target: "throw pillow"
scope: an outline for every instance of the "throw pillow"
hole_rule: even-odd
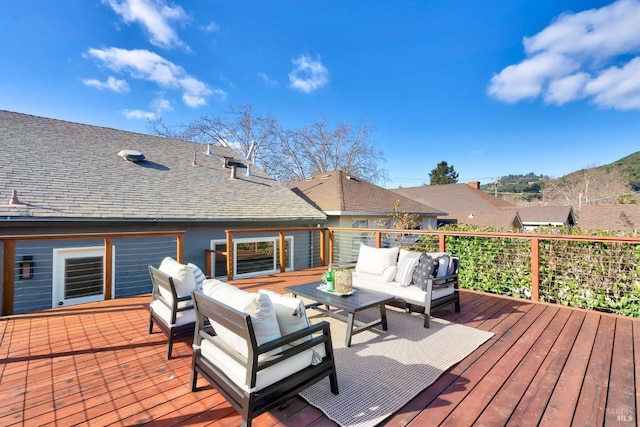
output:
[[[397,266],[388,264],[383,267],[381,276],[384,281],[388,283],[394,280],[397,270]]]
[[[366,273],[378,275],[382,274],[383,267],[386,265],[396,265],[398,257],[399,248],[376,248],[361,244],[360,246],[358,258],[355,269],[356,272]]]
[[[192,263],[188,263],[187,266],[191,268],[194,275],[194,277],[196,285],[196,289],[201,290],[202,290],[203,283],[206,278],[205,274],[202,271],[198,266]]]
[[[436,276],[436,278],[442,277],[447,275],[449,270],[450,260],[450,256],[448,255],[441,255],[437,257],[438,266]]]
[[[397,266],[397,270],[395,280],[397,282],[402,286],[407,286],[411,284],[412,279],[414,270],[416,266],[421,255],[421,252],[406,251],[408,250],[401,249],[399,252],[399,257]]]
[[[436,266],[436,262],[431,256],[426,253],[422,253],[419,258],[418,265],[415,267],[412,279],[414,284],[424,291],[427,291],[428,280],[433,277]]]
[[[203,282],[203,293],[208,296],[225,304],[237,310],[250,315],[256,338],[259,345],[281,337],[280,330],[277,319],[275,309],[268,295],[263,293],[249,293],[227,283],[214,279],[208,279]],[[248,348],[246,340],[217,323],[209,319],[219,337],[232,348],[245,356],[248,356]],[[282,349],[278,348],[261,356],[264,357],[278,353]]]
[[[274,307],[280,330],[282,336],[307,328],[310,324],[308,319],[304,302],[300,299],[289,296],[282,295],[269,290],[260,289],[258,292],[268,295]],[[309,335],[308,337],[292,342],[291,345],[296,345],[311,338]]]
[[[191,292],[195,289],[196,283],[192,269],[186,265],[178,263],[177,261],[170,257],[165,257],[162,262],[159,268],[160,271],[172,277],[178,297],[190,296]],[[163,296],[168,297],[163,294]]]

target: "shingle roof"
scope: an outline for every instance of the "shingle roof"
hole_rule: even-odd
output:
[[[575,225],[575,220],[571,206],[519,206],[515,208],[524,224],[531,223],[560,224],[571,225]]]
[[[392,189],[392,191],[433,207],[444,212],[465,211],[475,211],[480,212],[496,210],[501,210],[508,207],[514,207],[515,205],[502,199],[498,198],[478,189],[474,188],[467,184],[463,183],[459,184],[429,185],[422,186]]]
[[[583,205],[580,210],[580,214],[578,220],[578,226],[583,229],[590,230],[595,230],[597,229],[615,231],[635,231],[640,229],[640,205],[628,204],[630,205]]]
[[[302,180],[291,184],[290,188],[299,195],[326,213],[339,212],[343,214],[359,212],[388,214],[392,212],[394,203],[399,200],[399,210],[410,213],[434,216],[443,213],[430,206],[416,201],[371,183],[354,178],[341,171],[321,173],[306,180]]]
[[[517,212],[517,211],[507,210],[503,211],[457,211],[451,212],[447,215],[440,218],[449,222],[452,220],[459,224],[466,224],[481,227],[491,226],[501,228],[514,228],[518,229],[522,228],[522,221]]]
[[[246,168],[238,168],[237,179],[230,179],[231,169],[223,167],[223,156],[242,163],[242,157],[232,150],[221,147],[212,147],[214,156],[206,156],[206,146],[201,144],[46,118],[0,110],[0,144],[2,151],[0,158],[0,217],[111,219],[153,219],[222,221],[227,220],[291,220],[300,219],[323,220],[327,217],[257,168],[252,167],[252,176],[246,176]],[[122,150],[137,150],[147,158],[139,163],[127,162],[117,155]],[[16,189],[21,206],[8,206],[12,191]]]

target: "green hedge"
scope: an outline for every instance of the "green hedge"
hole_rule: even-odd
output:
[[[625,243],[606,243],[587,241],[572,241],[549,239],[540,239],[539,296],[542,301],[636,317],[640,314],[640,245]],[[446,236],[447,253],[460,257],[460,269],[459,276],[461,287],[481,291],[522,298],[531,298],[531,240],[514,234],[514,238],[459,236]],[[462,231],[505,231],[489,228],[481,228],[468,226],[448,225],[443,230]],[[563,230],[561,234],[606,236],[612,233],[587,233],[575,228]],[[542,234],[551,230],[541,230]]]

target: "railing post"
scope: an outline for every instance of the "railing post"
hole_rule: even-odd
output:
[[[446,252],[446,243],[445,234],[440,234],[439,237],[439,251],[442,252]]]
[[[537,302],[539,301],[539,242],[539,238],[535,237],[531,239],[531,297],[532,301]]]
[[[2,315],[4,316],[13,314],[14,299],[15,261],[15,241],[11,240],[5,240],[4,243],[3,254],[2,277]]]
[[[184,234],[179,234],[175,237],[177,237],[176,246],[177,244],[176,251],[176,258],[177,262],[182,263],[184,263]]]
[[[225,231],[226,235],[226,250],[227,272],[227,280],[229,281],[233,280],[233,270],[234,260],[233,241],[232,234],[229,230]]]
[[[382,234],[380,231],[376,231],[375,234],[376,244],[376,248],[381,248],[382,244]]]
[[[212,277],[212,271],[211,254],[215,251],[210,249],[206,249],[205,252],[205,273],[207,278]]]
[[[113,289],[113,239],[107,236],[104,240],[104,299],[108,300],[112,299]]]
[[[329,237],[328,262],[329,264],[333,264],[334,260],[334,231],[330,229],[328,231]]]
[[[326,239],[327,241],[326,231],[328,231],[323,228],[319,229],[320,241],[320,250],[319,248],[320,256],[321,266],[326,266],[326,249],[327,245]]]
[[[285,256],[286,258],[285,243],[285,234],[283,231],[279,231],[279,260],[280,272],[283,273],[286,271],[286,261]]]

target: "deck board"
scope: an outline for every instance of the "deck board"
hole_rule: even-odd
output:
[[[492,338],[466,358],[451,368],[382,424],[387,426],[478,425],[634,425],[640,401],[637,388],[640,377],[640,320],[632,319],[462,290],[460,314],[448,306],[434,313],[437,317],[495,333]],[[240,417],[226,400],[204,381],[199,381],[196,394],[189,391],[191,338],[179,339],[174,346],[174,359],[166,361],[166,338],[159,332],[148,334],[148,295],[0,318],[0,417],[3,425],[149,425],[154,427],[171,426],[239,426]],[[282,406],[255,418],[254,426],[299,426],[332,427],[337,425],[301,398],[295,397]],[[238,286],[249,291],[265,288],[284,293],[284,286],[316,280],[320,270],[308,270],[233,282]]]

